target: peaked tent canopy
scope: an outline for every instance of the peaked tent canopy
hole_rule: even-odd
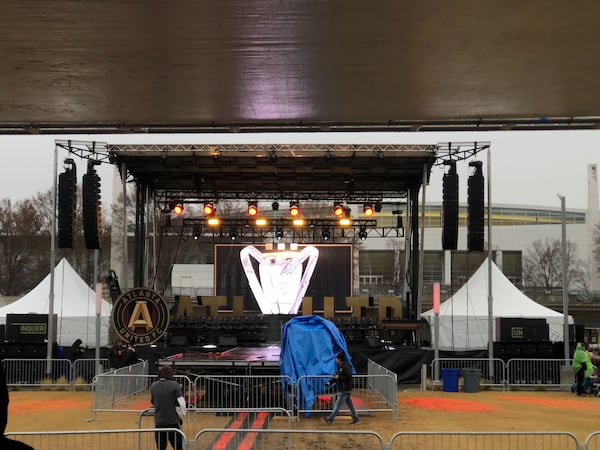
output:
[[[81,339],[85,347],[96,347],[96,293],[80,277],[64,257],[55,267],[54,276],[54,304],[53,311],[57,316],[57,328],[56,333],[58,346],[71,346],[76,339]],[[0,324],[5,324],[7,314],[49,314],[50,273],[37,286],[24,296],[10,304],[0,308]],[[102,300],[100,335],[100,345],[109,345],[109,331],[112,306],[109,302]]]
[[[439,349],[446,351],[460,351],[488,349],[488,294],[489,290],[488,259],[486,259],[472,276],[455,294],[440,305],[439,324]],[[492,322],[493,336],[496,336],[496,318],[534,318],[545,319],[549,327],[549,339],[553,342],[563,342],[564,315],[544,306],[526,296],[515,286],[510,281],[493,261],[492,263],[492,274],[493,318]],[[435,342],[435,315],[433,309],[423,312],[422,316],[430,323],[432,342]],[[569,323],[573,324],[573,319],[569,316]]]

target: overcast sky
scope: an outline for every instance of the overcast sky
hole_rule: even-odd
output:
[[[560,208],[560,202],[556,194],[565,195],[567,208],[587,208],[587,166],[591,163],[600,164],[600,130],[586,131],[552,131],[424,133],[372,133],[248,134],[138,135],[0,136],[0,197],[20,200],[50,189],[53,175],[54,139],[94,140],[115,144],[145,144],[149,143],[164,144],[286,143],[357,144],[434,144],[445,142],[489,141],[491,145],[491,180],[492,204],[503,204]],[[434,168],[426,194],[428,201],[441,201],[443,168]],[[112,167],[106,164],[98,170],[102,181],[102,194],[103,204],[107,204],[112,191]],[[460,202],[465,204],[469,161],[458,164],[460,193]],[[483,161],[486,189],[487,185],[487,152],[482,152],[475,158]],[[78,162],[78,184],[85,169],[85,164]],[[67,154],[59,153],[59,174],[62,170],[60,163]]]

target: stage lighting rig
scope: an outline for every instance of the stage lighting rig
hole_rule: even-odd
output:
[[[290,203],[290,207],[289,212],[292,217],[298,217],[300,214],[300,208],[299,203],[296,199],[296,201],[291,201]]]
[[[360,226],[358,235],[360,239],[361,240],[363,241],[367,239],[367,231],[366,226]]]
[[[259,211],[258,209],[257,202],[255,201],[250,201],[249,203],[248,201],[248,206],[247,211],[249,216],[253,217],[257,216]]]
[[[213,216],[215,213],[215,208],[213,203],[211,202],[205,202],[204,204],[203,211],[205,216]]]
[[[335,216],[338,217],[342,217],[345,213],[344,207],[342,203],[340,203],[336,202],[334,205],[334,209],[333,211]]]

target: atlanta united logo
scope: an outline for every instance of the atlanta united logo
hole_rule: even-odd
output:
[[[134,288],[122,294],[114,303],[112,313],[112,323],[115,330],[119,336],[128,342],[137,345],[149,345],[155,342],[163,336],[167,331],[168,325],[170,320],[168,306],[163,297],[155,291],[145,288]]]

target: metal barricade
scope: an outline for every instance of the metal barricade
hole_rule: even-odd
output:
[[[77,450],[134,449],[143,450],[156,448],[155,437],[156,428],[150,429],[138,429],[78,431],[32,432],[6,433],[7,437],[23,442],[38,450]],[[183,443],[183,448],[188,448],[189,444],[185,435],[178,429],[160,429],[160,431],[172,432],[180,435]]]
[[[395,414],[397,410],[397,374],[369,359],[367,363],[368,385],[372,390],[382,396],[386,401],[390,405],[394,408],[394,419],[396,418]]]
[[[67,359],[4,359],[2,362],[4,370],[6,374],[6,382],[9,387],[39,387],[44,386],[52,388],[61,388],[70,389],[71,367],[71,361]]]
[[[394,377],[387,375],[354,375],[352,396],[354,405],[358,413],[365,412],[392,412],[392,419],[396,418],[397,403],[395,399],[397,386]],[[299,417],[301,413],[324,412],[332,412],[336,391],[335,385],[327,388],[325,384],[332,376],[301,376],[296,383],[296,402]],[[394,391],[394,400],[390,401],[383,393],[388,393]],[[348,411],[346,405],[339,411],[343,413]],[[377,386],[380,390],[375,390],[372,386]]]
[[[588,450],[600,450],[600,432],[594,432],[588,436],[585,442],[586,443],[579,448],[583,449]]]
[[[339,430],[277,430],[255,429],[205,429],[197,433],[192,443],[193,449],[202,450],[210,448],[251,448],[255,450],[272,450],[276,449],[301,450],[328,450],[357,449],[382,450],[387,448],[379,434],[367,431]]]
[[[72,384],[77,385],[91,385],[98,369],[100,374],[109,371],[109,363],[108,359],[102,359],[98,360],[94,359],[78,359],[73,362],[71,366],[71,374],[70,379]]]
[[[431,370],[429,375],[432,381],[432,390],[442,385],[441,381],[435,377],[439,375],[443,369],[453,368],[460,369],[479,369],[481,372],[481,386],[485,386],[490,387],[504,389],[506,388],[506,366],[503,360],[496,358],[492,359],[493,365],[493,376],[490,372],[489,358],[439,358],[433,360],[431,364]]]
[[[412,448],[417,448],[421,450],[435,450],[439,449],[450,450],[462,450],[466,449],[475,450],[509,449],[514,450],[579,450],[577,439],[573,434],[565,432],[399,432],[392,437],[389,450],[398,450]]]
[[[566,366],[569,373],[570,373],[571,360],[559,359],[510,359],[507,364],[507,370],[506,381],[509,388],[522,387],[544,386],[546,388],[553,388],[557,389],[570,387],[574,379],[573,377],[569,377],[565,380],[561,380],[561,374]]]
[[[291,397],[293,393],[293,382],[290,377],[277,375],[203,375],[195,378],[192,390],[186,400],[188,409],[202,411],[219,411],[223,412],[243,410],[250,408],[281,408],[287,411],[292,411]]]
[[[149,389],[153,382],[157,380],[157,375],[133,374],[119,374],[111,372],[97,376],[93,385],[94,391],[92,411],[94,419],[96,412],[120,411],[123,412],[138,412],[147,409],[151,406]],[[182,385],[182,393],[188,398],[192,389],[190,379],[185,376],[177,375],[173,378]]]

